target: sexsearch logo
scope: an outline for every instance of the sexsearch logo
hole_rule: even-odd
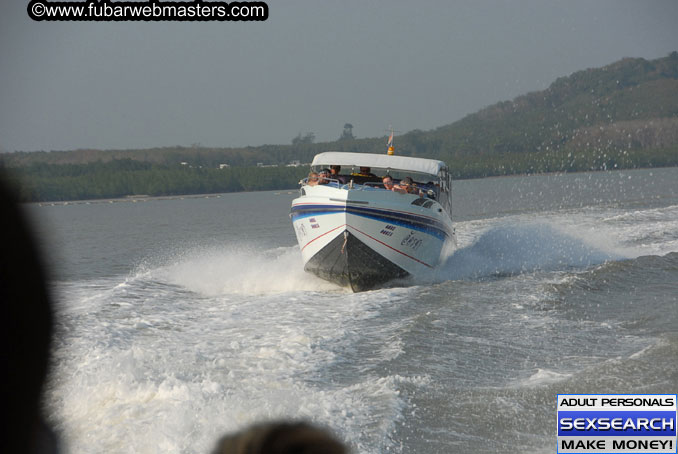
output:
[[[557,453],[678,453],[677,438],[678,395],[674,394],[640,395],[597,395],[570,394],[557,396]]]

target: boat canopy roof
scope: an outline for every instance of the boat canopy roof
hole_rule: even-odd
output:
[[[446,164],[442,161],[420,158],[382,154],[378,154],[347,152],[326,152],[315,155],[311,166],[324,166],[337,165],[351,167],[365,167],[398,170],[421,173],[438,176],[442,170],[447,168]]]

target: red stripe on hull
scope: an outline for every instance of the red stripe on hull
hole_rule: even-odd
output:
[[[347,227],[352,229],[369,238],[389,248],[396,252],[417,262],[430,268],[434,267],[430,265],[395,248],[389,245],[354,227],[347,224]]]

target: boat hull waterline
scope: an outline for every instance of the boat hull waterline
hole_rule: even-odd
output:
[[[391,280],[404,278],[410,275],[428,275],[439,262],[444,245],[453,240],[454,232],[450,223],[445,223],[443,219],[420,213],[424,211],[441,213],[434,209],[408,204],[418,209],[410,211],[372,207],[378,202],[365,200],[340,202],[335,199],[331,204],[324,201],[311,202],[304,198],[299,198],[293,202],[291,215],[306,270],[324,279],[358,291],[368,290],[382,286]],[[403,197],[415,202],[419,197],[382,191],[387,195],[403,206]],[[348,198],[350,190],[334,189]],[[319,190],[332,191],[334,188],[319,188]]]

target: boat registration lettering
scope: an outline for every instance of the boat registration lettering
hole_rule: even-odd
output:
[[[423,239],[418,237],[414,231],[411,231],[401,242],[401,246],[407,246],[414,250],[416,250],[420,248],[423,242]]]
[[[381,231],[380,233],[386,236],[392,236],[396,228],[396,226],[390,225],[386,225]]]
[[[309,219],[310,224],[312,229],[315,229],[320,227],[318,222],[317,222],[316,218],[313,217]]]

